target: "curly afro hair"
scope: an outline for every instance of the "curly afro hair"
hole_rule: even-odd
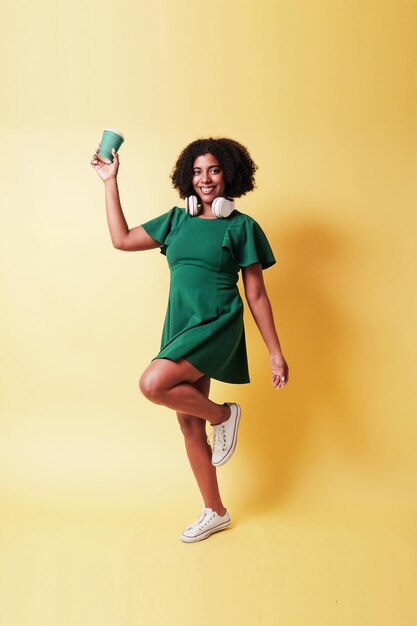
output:
[[[212,154],[219,161],[224,173],[225,185],[225,196],[232,198],[238,198],[255,188],[255,171],[259,168],[252,159],[246,147],[234,140],[227,138],[208,138],[193,141],[180,154],[172,171],[171,176],[173,187],[178,190],[181,198],[194,195],[195,191],[192,184],[194,163],[196,158],[208,153]]]

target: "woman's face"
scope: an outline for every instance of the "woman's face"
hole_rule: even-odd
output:
[[[211,205],[215,198],[220,196],[224,196],[225,188],[224,173],[217,159],[211,153],[207,153],[196,158],[193,167],[193,185],[194,189],[204,204]]]

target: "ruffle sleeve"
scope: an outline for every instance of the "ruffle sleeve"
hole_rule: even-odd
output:
[[[268,240],[264,232],[258,223],[252,218],[242,213],[239,219],[232,222],[225,235],[223,246],[228,248],[233,258],[240,267],[246,267],[255,263],[262,263],[262,269],[266,269],[276,263],[276,260]]]
[[[160,244],[160,251],[162,254],[166,254],[166,249],[172,236],[178,229],[182,222],[185,213],[184,209],[178,207],[174,207],[165,213],[142,224],[141,225],[152,238]]]

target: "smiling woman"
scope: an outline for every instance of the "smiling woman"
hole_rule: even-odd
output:
[[[213,533],[227,528],[231,524],[230,516],[222,502],[217,481],[216,468],[227,462],[235,451],[242,408],[235,402],[215,403],[208,398],[211,378],[228,383],[241,384],[250,382],[243,319],[243,304],[237,285],[240,270],[242,271],[246,300],[270,354],[271,382],[276,389],[284,388],[288,380],[288,366],[282,353],[261,271],[275,264],[275,259],[267,238],[258,223],[251,217],[235,209],[233,200],[254,188],[254,174],[257,167],[244,146],[228,138],[214,139],[198,139],[186,147],[179,156],[171,176],[173,185],[186,200],[186,208],[176,207],[133,229],[128,228],[120,203],[117,182],[119,159],[115,150],[113,164],[105,164],[98,160],[96,150],[91,163],[104,182],[108,224],[114,246],[123,250],[145,250],[159,247],[167,259],[171,274],[169,298],[159,352],[140,377],[139,386],[146,399],[174,410],[184,435],[187,454],[204,502],[202,515],[180,534],[181,540],[188,543],[204,539]],[[213,426],[213,445],[209,446],[206,433],[207,421]]]

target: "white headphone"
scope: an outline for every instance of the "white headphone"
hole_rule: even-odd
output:
[[[212,204],[212,213],[218,218],[225,218],[229,216],[233,211],[235,207],[234,205],[234,201],[223,197],[216,197]],[[199,208],[198,200],[197,196],[191,196],[185,198],[185,208],[186,212],[192,216],[196,216],[200,213]]]

